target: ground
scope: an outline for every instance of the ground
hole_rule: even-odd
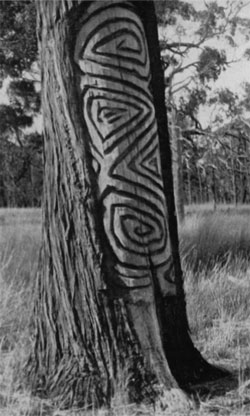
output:
[[[129,374],[122,374],[113,398],[111,409],[92,410],[85,409],[65,411],[60,409],[59,403],[54,403],[32,396],[20,377],[22,365],[27,357],[31,342],[28,324],[32,310],[32,302],[39,249],[41,240],[41,211],[37,209],[0,209],[0,416],[112,416],[188,415],[192,416],[219,415],[250,415],[250,304],[249,300],[250,286],[250,206],[228,206],[218,207],[215,212],[209,206],[194,206],[186,208],[186,220],[180,228],[181,244],[181,254],[185,277],[185,286],[190,327],[195,344],[207,360],[230,371],[230,376],[218,381],[194,387],[192,400],[187,404],[182,402],[176,392],[167,393],[153,406],[128,403],[126,391],[126,386]]]

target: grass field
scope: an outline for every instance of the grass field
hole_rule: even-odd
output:
[[[30,392],[26,389],[19,377],[21,367],[29,351],[30,337],[28,326],[32,305],[32,298],[39,248],[41,240],[41,211],[33,209],[0,209],[0,416],[74,416],[79,415],[118,416],[174,415],[250,415],[250,303],[249,299],[250,289],[250,207],[218,207],[217,212],[212,212],[209,206],[194,206],[187,209],[186,221],[180,228],[180,243],[185,279],[185,286],[189,321],[193,339],[198,348],[209,361],[229,369],[233,376],[205,386],[201,392],[196,407],[181,403],[173,394],[169,394],[152,408],[142,404],[141,406],[127,403],[124,387],[118,385],[111,409],[95,411],[60,411],[50,403],[31,396]]]

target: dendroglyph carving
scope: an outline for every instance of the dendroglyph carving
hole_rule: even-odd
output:
[[[129,2],[109,1],[97,1],[89,7],[77,37],[75,49],[75,60],[81,72],[81,80],[80,84],[83,114],[91,139],[90,145],[93,159],[93,167],[98,177],[99,197],[102,203],[104,227],[111,248],[116,258],[115,271],[117,275],[117,285],[134,288],[152,285],[152,269],[155,274],[164,292],[168,294],[175,292],[175,286],[171,280],[171,262],[168,237],[166,204],[163,189],[157,129],[153,102],[150,90],[150,67],[145,35],[143,25]]]

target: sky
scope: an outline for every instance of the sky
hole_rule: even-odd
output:
[[[240,34],[234,38],[237,43],[237,48],[232,48],[226,40],[216,39],[211,40],[205,45],[227,51],[226,52],[227,58],[231,63],[227,66],[226,70],[222,72],[219,78],[216,82],[210,82],[209,85],[211,88],[211,96],[216,89],[224,88],[228,88],[240,96],[242,95],[243,89],[242,85],[245,81],[250,83],[250,61],[243,57],[245,49],[250,49],[250,26],[249,29],[249,40],[246,40],[245,36]],[[211,113],[209,108],[206,106],[201,108],[199,114],[199,119],[204,128],[211,122]],[[250,18],[250,0],[246,0],[242,1],[238,0],[237,5],[241,3],[244,5],[238,15],[243,18]],[[194,32],[194,23],[189,21],[182,22],[181,20],[181,25],[185,24],[186,35],[187,39],[192,40],[192,36]],[[205,0],[185,0],[198,10],[205,9]],[[186,65],[197,60],[200,50],[196,49],[193,49],[189,56],[188,60],[184,60]],[[176,41],[176,29],[168,27],[165,36],[170,37],[168,36],[174,37]],[[175,77],[175,82],[179,82],[183,80],[188,76],[186,71]],[[224,7],[230,1],[226,0],[217,0],[218,6]]]
[[[209,3],[209,1],[201,0],[184,0],[188,3],[189,3],[194,6],[197,10],[201,10],[205,8],[205,4],[208,3]],[[237,0],[244,5],[244,7],[240,13],[241,16],[249,17],[250,19],[250,1],[246,0],[240,1],[242,0]],[[217,4],[224,7],[230,1],[226,0],[217,0]]]
[[[219,87],[222,86],[227,86],[236,91],[241,83],[244,81],[250,81],[250,61],[242,60],[240,62],[236,62],[231,64],[227,70],[223,73],[223,77],[220,78],[215,85]],[[244,43],[238,46],[236,50],[232,51],[229,55],[232,60],[236,60],[241,58],[242,54],[247,47],[250,48],[250,39],[248,43],[244,41]],[[239,16],[243,18],[250,18],[250,1],[244,0],[242,9],[239,13]],[[186,1],[194,6],[198,11],[204,8],[205,0],[184,0]],[[217,3],[220,6],[224,6],[229,2],[226,0],[218,0]],[[222,48],[223,46],[229,52],[228,46],[222,44]],[[238,0],[240,4],[242,1]]]
[[[237,48],[233,49],[225,42],[220,42],[216,39],[209,42],[208,45],[211,46],[226,50],[229,61],[235,61],[230,64],[227,69],[220,78],[214,85],[214,88],[224,87],[228,87],[236,92],[239,88],[240,84],[245,81],[250,81],[250,61],[245,60],[247,59],[242,60],[242,56],[246,48],[250,48],[250,38],[248,42],[242,37],[241,39],[236,39],[238,44]],[[245,0],[241,3],[244,3],[244,6],[239,14],[241,17],[250,19],[250,1]],[[184,0],[192,5],[198,10],[204,9],[205,0]],[[187,32],[193,33],[193,23],[185,22]],[[226,0],[217,0],[217,4],[220,6],[225,6],[227,2]],[[195,49],[190,57],[190,63],[192,59],[195,60],[196,54]]]

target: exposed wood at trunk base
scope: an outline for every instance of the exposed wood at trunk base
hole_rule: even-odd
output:
[[[163,172],[163,182],[168,211],[168,221],[173,260],[173,265],[178,296],[165,296],[161,292],[160,288],[156,287],[155,289],[157,293],[155,295],[157,312],[162,333],[162,337],[164,350],[171,372],[181,387],[189,389],[189,384],[200,382],[216,378],[224,377],[227,373],[223,370],[217,368],[206,362],[194,345],[190,336],[186,310],[185,296],[183,286],[183,275],[180,261],[177,220],[174,197],[172,167],[172,159],[168,128],[167,114],[165,102],[164,78],[163,69],[161,65],[160,51],[158,41],[157,24],[154,12],[154,7],[153,2],[148,1],[147,6],[139,9],[143,21],[148,43],[152,77],[151,82],[157,121],[160,147],[161,161]]]
[[[163,323],[166,322],[163,326],[162,330],[163,334],[163,342],[166,355],[172,373],[179,384],[184,390],[188,390],[193,384],[205,382],[227,376],[228,372],[224,369],[218,368],[208,363],[194,346],[190,336],[187,323],[185,324],[186,319],[185,308],[182,299],[167,297],[159,307],[161,315],[164,317]]]

